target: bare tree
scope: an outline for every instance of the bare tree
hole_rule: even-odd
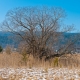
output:
[[[24,41],[27,43],[25,43],[27,46],[27,52],[28,54],[32,54],[34,57],[39,58],[37,57],[42,58],[44,55],[46,60],[47,59],[51,58],[51,56],[60,56],[64,54],[63,52],[65,52],[66,48],[70,46],[72,43],[67,44],[67,46],[63,49],[64,48],[60,48],[64,51],[56,55],[54,52],[55,47],[57,42],[58,42],[61,37],[60,37],[62,34],[62,32],[67,32],[72,30],[73,26],[63,26],[62,20],[64,19],[66,15],[65,14],[64,10],[62,8],[52,7],[51,8],[45,7],[25,7],[21,8],[16,8],[12,10],[8,11],[8,14],[7,12],[6,17],[2,24],[2,26],[6,28],[6,30],[7,30],[16,34]]]

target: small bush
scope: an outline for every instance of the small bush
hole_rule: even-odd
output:
[[[57,66],[58,68],[58,63],[59,61],[58,57],[55,57],[54,62],[54,66]]]
[[[0,45],[0,51],[1,53],[3,49]]]
[[[11,54],[12,51],[11,46],[8,45],[5,50],[7,54]]]
[[[18,51],[22,56],[22,61],[21,62],[25,64],[26,67],[28,59],[29,58],[29,54],[27,53],[27,49],[28,50],[26,45],[24,44],[26,43],[21,42],[18,47]]]

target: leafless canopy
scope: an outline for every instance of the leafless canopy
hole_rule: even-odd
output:
[[[68,26],[64,27],[66,26],[63,27],[62,19],[63,20],[65,16],[65,13],[63,9],[62,8],[52,7],[48,8],[48,7],[22,7],[24,8],[20,7],[22,8],[16,8],[12,10],[8,11],[8,14],[7,12],[6,17],[2,24],[3,24],[3,27],[7,28],[5,29],[16,34],[23,39],[23,42],[24,40],[27,48],[27,52],[28,54],[32,54],[35,57],[43,58],[41,57],[46,56],[45,58],[47,58],[52,55],[55,55],[54,50],[55,49],[53,45],[55,45],[59,39],[62,31],[63,29],[63,32],[70,31],[72,28],[72,26]]]

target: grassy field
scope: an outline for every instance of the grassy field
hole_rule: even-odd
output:
[[[32,55],[28,56],[26,54],[26,58],[25,60],[22,55],[16,52],[14,52],[10,54],[8,54],[4,52],[5,53],[0,53],[0,80],[80,80],[80,54],[68,54],[58,58],[59,57],[57,57],[53,59],[51,59],[45,62],[44,59],[40,60],[38,59],[34,59]],[[26,63],[25,61],[26,60]]]

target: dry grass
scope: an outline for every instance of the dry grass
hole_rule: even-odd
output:
[[[0,54],[0,67],[3,67],[1,68],[6,67],[19,67],[19,63],[21,59],[21,55],[17,53],[13,53],[9,55],[10,54],[2,53],[4,54]]]
[[[22,55],[16,52],[14,53],[8,54],[4,52],[3,55],[1,52],[0,55],[0,68],[7,67],[30,67],[28,68],[35,67],[41,67],[45,68],[54,67],[61,67],[59,68],[66,67],[72,68],[76,67],[80,67],[80,54],[76,54],[70,55],[71,54],[65,55],[59,58],[55,58],[45,62],[42,58],[41,62],[39,59],[34,59],[32,55],[31,54],[28,58],[27,56],[27,64],[25,65],[24,61],[22,59]]]

